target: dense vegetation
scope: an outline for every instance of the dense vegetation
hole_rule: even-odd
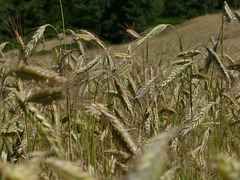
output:
[[[124,31],[123,26],[133,26],[137,32],[141,32],[146,29],[160,23],[168,23],[173,24],[181,22],[186,19],[213,12],[222,8],[223,0],[163,0],[123,0],[125,1],[113,0],[62,0],[66,25],[67,28],[73,28],[80,29],[85,28],[97,34],[106,40],[114,42],[118,42],[122,41],[124,36],[123,33]],[[33,31],[32,27],[37,27],[43,24],[49,23],[53,25],[57,28],[62,28],[61,12],[60,11],[59,0],[12,0],[6,1],[0,0],[1,5],[0,9],[1,19],[9,21],[9,16],[18,26],[22,25],[24,37]],[[0,40],[8,39],[11,35],[7,31],[6,25],[2,22],[0,24]],[[231,7],[236,8],[240,6],[240,2],[236,0],[232,1],[228,1]],[[17,21],[16,14],[19,16]]]
[[[47,24],[38,27],[26,44],[21,35],[16,29],[14,34],[18,44],[14,51],[3,53],[2,51],[8,42],[0,43],[0,79],[1,83],[0,90],[0,152],[1,156],[0,165],[0,174],[2,179],[11,180],[51,180],[58,179],[69,180],[124,179],[129,180],[216,179],[233,180],[240,179],[240,155],[239,136],[240,124],[239,115],[240,111],[239,78],[240,64],[225,53],[228,48],[225,44],[226,39],[225,32],[234,22],[240,22],[240,13],[231,10],[226,1],[220,16],[221,21],[219,34],[212,38],[212,44],[205,44],[186,50],[181,38],[174,27],[168,24],[158,24],[147,33],[140,35],[132,29],[125,30],[134,40],[126,45],[124,49],[114,51],[95,35],[86,30],[70,31],[73,40],[78,48],[67,50],[61,46],[52,49],[52,56],[43,57],[34,55],[34,50],[42,39],[46,29],[55,27]],[[172,61],[168,59],[160,62],[152,57],[161,56],[158,52],[150,53],[153,46],[153,41],[159,33],[163,33],[167,28],[173,29],[180,44],[172,43],[180,49]],[[92,43],[95,49],[88,50],[84,42]],[[169,44],[161,40],[162,47],[170,51]]]

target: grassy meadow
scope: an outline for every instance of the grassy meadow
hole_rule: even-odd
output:
[[[0,138],[1,155],[0,168],[1,179],[14,180],[60,179],[69,180],[116,179],[131,180],[166,180],[177,179],[185,180],[202,179],[211,180],[216,179],[233,180],[240,179],[240,162],[239,158],[240,144],[240,121],[239,117],[240,107],[239,83],[240,27],[240,14],[233,10],[225,3],[221,14],[207,15],[193,19],[175,27],[167,24],[161,24],[145,32],[139,34],[132,29],[126,29],[126,33],[132,41],[125,44],[108,46],[96,35],[86,30],[73,31],[67,29],[62,40],[56,38],[42,43],[45,29],[52,28],[56,30],[56,36],[61,33],[49,24],[43,25],[26,38],[21,36],[17,28],[12,27],[16,41],[14,45],[8,42],[0,43],[0,76],[1,80],[0,95]],[[14,50],[6,52],[7,46],[13,46]]]

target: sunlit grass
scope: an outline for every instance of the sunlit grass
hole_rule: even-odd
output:
[[[216,14],[194,19],[172,29],[163,24],[139,35],[135,33],[135,40],[123,45],[115,45],[111,47],[94,34],[86,30],[71,33],[73,38],[62,48],[60,41],[51,51],[48,48],[34,51],[40,41],[43,34],[43,29],[37,29],[29,43],[23,44],[22,37],[16,36],[20,44],[14,52],[2,53],[3,57],[0,64],[1,90],[1,154],[0,169],[1,175],[7,179],[63,179],[67,180],[80,179],[126,179],[131,180],[162,179],[236,179],[240,178],[239,159],[239,96],[239,87],[238,45],[238,25],[232,21],[229,25],[220,14]]]

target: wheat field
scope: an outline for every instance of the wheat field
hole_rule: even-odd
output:
[[[161,24],[143,33],[137,33],[133,28],[125,31],[133,40],[127,44],[108,46],[96,35],[84,29],[78,31],[66,30],[67,42],[76,44],[77,48],[67,49],[63,41],[58,41],[59,47],[48,47],[51,53],[42,57],[36,53],[41,50],[41,42],[46,28],[52,28],[56,30],[56,36],[61,32],[48,23],[37,28],[28,41],[14,28],[16,45],[9,42],[3,42],[0,46],[1,57],[0,64],[1,73],[0,114],[1,153],[0,172],[2,179],[13,180],[61,179],[66,180],[114,179],[139,180],[203,179],[210,180],[216,179],[233,180],[240,179],[240,140],[239,136],[240,124],[239,114],[240,110],[239,79],[239,37],[239,13],[232,10],[225,1],[224,7],[221,14],[208,15],[190,20],[181,25],[175,26],[168,24]],[[8,46],[13,46],[15,50],[7,52],[3,50]],[[89,44],[94,47],[89,49]]]

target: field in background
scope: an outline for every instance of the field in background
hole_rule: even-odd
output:
[[[211,45],[211,36],[215,39],[218,37],[221,25],[221,14],[213,14],[211,15],[207,15],[196,18],[189,20],[182,24],[176,26],[176,28],[183,41],[183,45],[185,50],[190,50],[202,45]],[[159,36],[155,38],[149,43],[151,47],[150,48],[150,54],[153,55],[155,60],[167,59],[169,60],[175,57],[178,52],[180,51],[179,47],[179,43],[176,35],[174,31],[169,27],[167,32],[162,32]],[[230,54],[234,53],[234,58],[238,58],[238,50],[234,47],[239,47],[240,32],[239,29],[240,27],[239,22],[235,21],[225,26],[224,38],[224,43],[228,48],[225,49],[226,54]],[[64,44],[64,41],[59,42],[59,39],[54,39],[43,43],[39,43],[34,52],[39,52],[44,50],[51,54],[51,50],[55,47],[59,46],[60,44]],[[114,49],[126,50],[128,45],[113,45],[111,46],[114,51],[118,51]],[[75,42],[74,41],[71,36],[67,36],[66,41],[67,44],[71,44]]]
[[[239,155],[240,147],[239,130],[240,126],[239,114],[240,108],[239,81],[240,17],[238,13],[231,10],[225,2],[222,14],[207,15],[193,19],[175,27],[165,24],[161,24],[146,32],[139,34],[132,29],[126,29],[133,40],[127,44],[107,46],[100,38],[85,29],[77,32],[69,31],[65,40],[68,46],[56,39],[45,42],[43,47],[41,40],[46,28],[52,28],[49,24],[39,27],[27,43],[15,30],[18,45],[15,51],[2,54],[0,75],[1,79],[1,106],[0,110],[1,120],[0,126],[2,138],[0,142],[2,159],[0,166],[1,175],[11,180],[58,179],[70,180],[79,179],[107,179],[150,180],[191,179],[224,179],[231,180],[240,178],[240,166]],[[7,43],[1,43],[1,51]]]

